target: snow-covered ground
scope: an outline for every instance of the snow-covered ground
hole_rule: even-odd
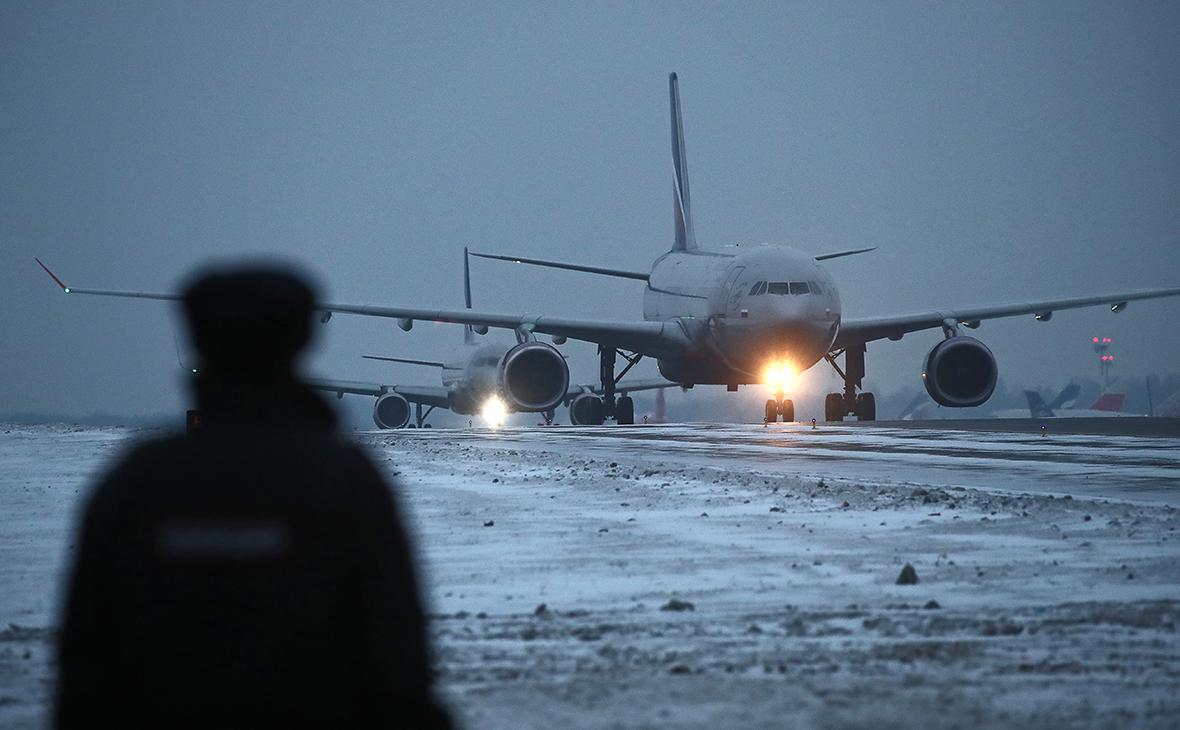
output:
[[[1104,436],[1032,436],[958,431],[777,425],[430,430],[355,434],[396,482],[418,550],[430,606],[440,692],[464,728],[1180,727],[1180,535],[1180,440]],[[0,727],[43,727],[52,686],[53,632],[79,499],[128,438],[151,435],[129,429],[0,425],[0,627]],[[896,584],[907,562],[917,571],[917,585]]]

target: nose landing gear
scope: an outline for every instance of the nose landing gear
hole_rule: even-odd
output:
[[[766,422],[777,422],[779,416],[781,416],[783,422],[795,422],[793,400],[784,397],[784,393],[778,393],[775,398],[768,399],[766,403],[765,416]]]

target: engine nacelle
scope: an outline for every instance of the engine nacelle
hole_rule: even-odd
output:
[[[500,387],[510,409],[517,412],[539,412],[554,409],[565,398],[569,385],[569,371],[565,358],[552,346],[539,342],[525,342],[514,347],[506,353],[500,362],[498,376]]]
[[[978,406],[987,401],[994,391],[997,381],[998,369],[994,356],[984,344],[972,337],[956,336],[944,340],[932,348],[926,358],[922,376],[927,391],[936,402],[943,406],[961,408]]]
[[[569,409],[571,424],[576,425],[601,425],[605,422],[604,404],[602,398],[590,393],[582,393],[571,401]]]
[[[374,405],[373,418],[377,426],[382,429],[396,429],[403,428],[410,422],[411,410],[409,402],[400,394],[389,392],[379,397]]]

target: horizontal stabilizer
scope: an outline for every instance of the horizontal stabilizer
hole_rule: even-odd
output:
[[[822,261],[847,256],[873,251],[877,249],[877,247],[873,247],[819,255],[814,257],[816,261]]]
[[[376,356],[362,356],[363,359],[369,359],[394,362],[419,365],[435,367],[445,367],[444,363],[440,362],[388,357]]]
[[[649,273],[563,263],[518,257],[507,256],[470,252],[471,256],[483,258],[569,270],[644,281],[648,281]]]

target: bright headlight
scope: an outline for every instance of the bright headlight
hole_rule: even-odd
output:
[[[507,414],[507,409],[504,403],[498,397],[491,397],[484,405],[481,415],[490,426],[497,426],[501,425]]]
[[[789,368],[782,363],[776,362],[769,365],[766,370],[764,378],[765,383],[776,393],[780,392],[785,393],[789,392],[792,383],[795,375]]]

